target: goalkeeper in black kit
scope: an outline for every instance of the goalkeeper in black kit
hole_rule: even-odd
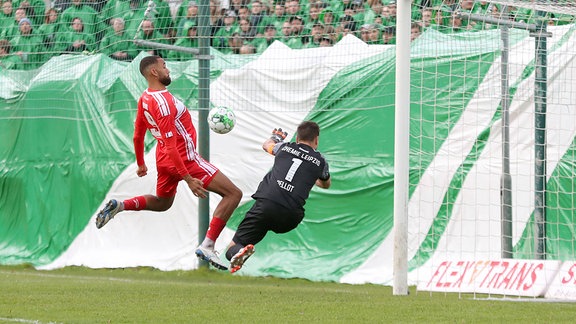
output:
[[[295,229],[304,217],[304,205],[313,186],[316,185],[325,189],[329,188],[331,184],[328,164],[322,154],[316,150],[318,146],[320,129],[317,123],[310,121],[304,121],[297,127],[296,142],[283,142],[287,135],[281,128],[274,129],[272,136],[263,143],[263,150],[275,156],[274,165],[260,183],[257,190],[252,196],[256,201],[240,224],[226,252],[226,256],[230,263],[230,271],[233,273],[241,269],[244,263],[254,252],[254,245],[260,242],[270,230],[276,233],[285,233]]]

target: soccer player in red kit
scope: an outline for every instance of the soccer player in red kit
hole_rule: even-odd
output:
[[[214,250],[214,244],[234,210],[238,205],[243,193],[216,167],[201,157],[196,150],[197,134],[190,114],[185,105],[168,91],[166,87],[172,82],[165,62],[160,56],[147,56],[140,61],[140,71],[149,84],[139,100],[134,133],[134,146],[137,164],[137,175],[141,177],[147,175],[147,167],[144,160],[144,140],[147,129],[158,141],[156,152],[157,176],[157,184],[156,195],[143,195],[120,201],[111,199],[96,217],[96,228],[101,228],[118,213],[124,210],[141,210],[166,211],[172,206],[178,183],[183,179],[194,195],[200,198],[206,198],[206,191],[215,192],[222,197],[214,212],[205,238],[195,252],[198,257],[207,261],[215,267],[222,270],[227,269]]]

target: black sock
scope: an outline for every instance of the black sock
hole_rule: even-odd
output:
[[[229,248],[226,252],[226,259],[230,261],[233,256],[241,250],[244,246],[240,244],[237,243]]]

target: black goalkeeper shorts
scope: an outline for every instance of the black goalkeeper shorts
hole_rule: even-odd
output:
[[[288,232],[296,228],[302,220],[304,216],[304,210],[295,210],[287,208],[270,200],[264,199],[257,199],[250,210],[246,213],[245,217],[239,225],[233,239],[234,242],[245,246],[249,244],[257,244],[264,238],[268,231],[272,231],[279,234]]]

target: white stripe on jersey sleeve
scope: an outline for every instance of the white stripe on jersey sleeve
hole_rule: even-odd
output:
[[[153,98],[154,98],[158,105],[159,113],[160,111],[161,116],[166,116],[170,114],[169,104],[168,103],[166,99],[162,94],[162,92],[154,92],[152,93],[151,94]]]

